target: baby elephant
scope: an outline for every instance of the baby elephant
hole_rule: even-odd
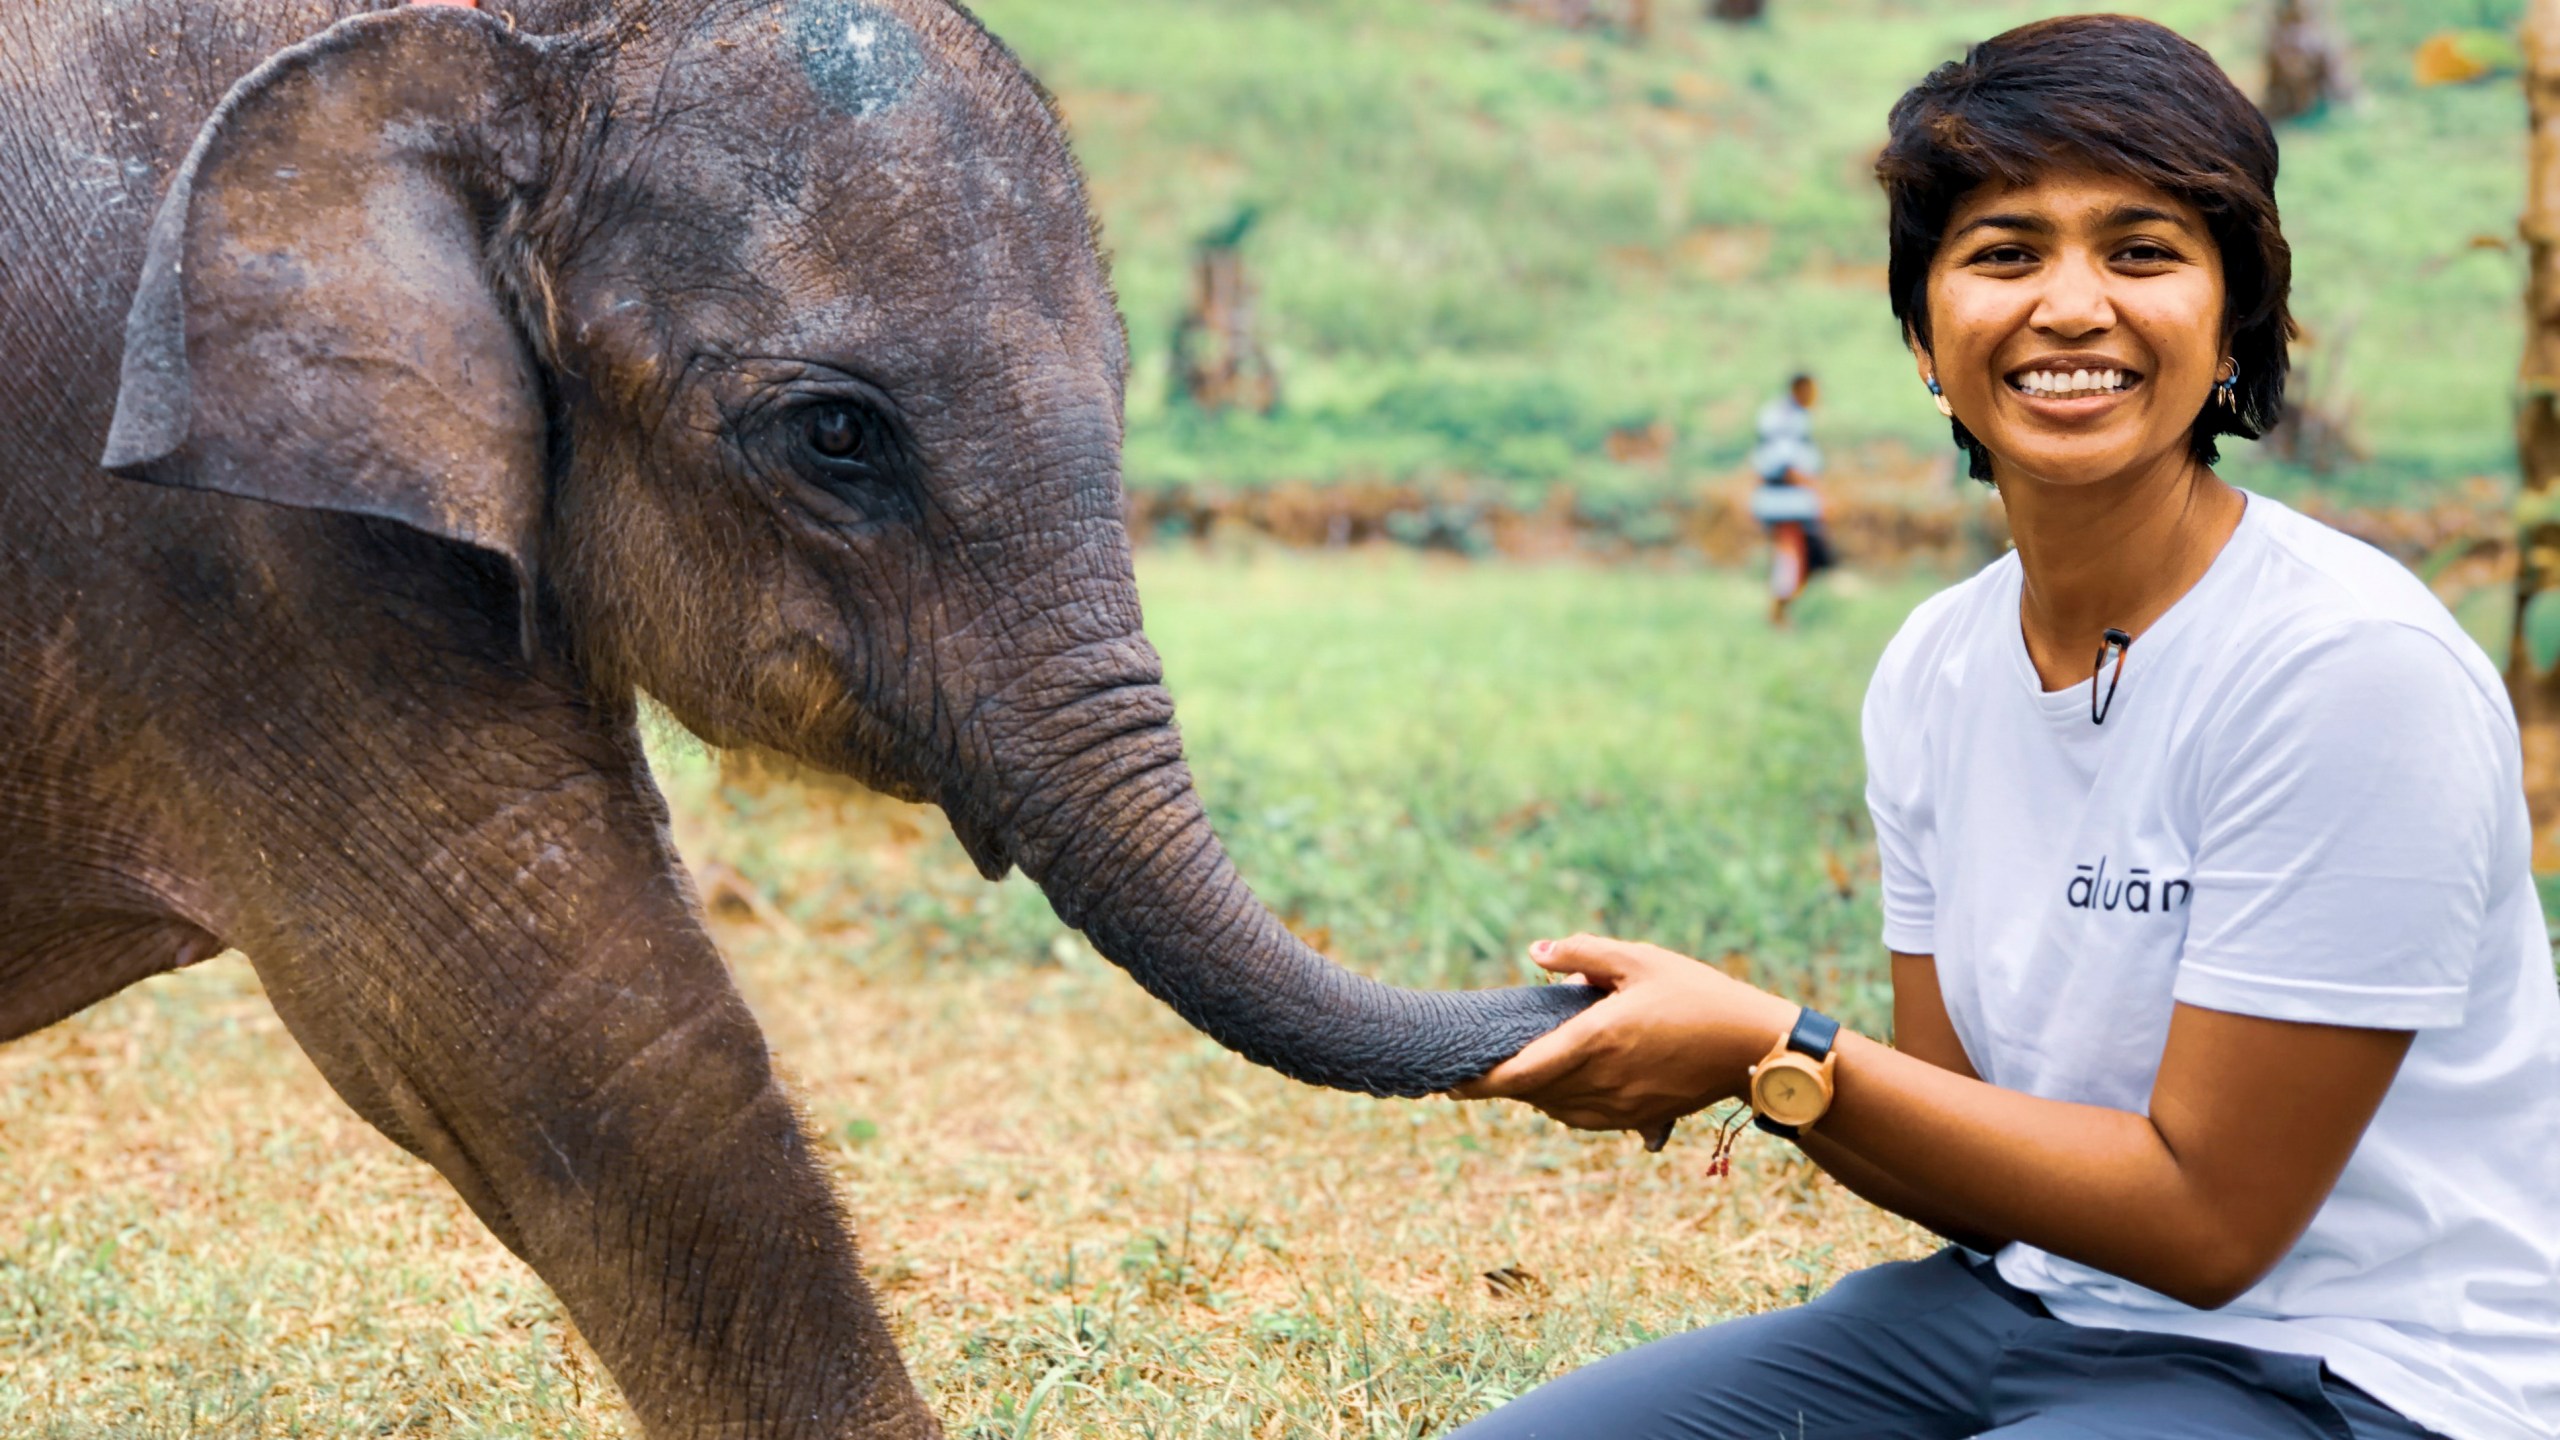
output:
[[[935,1432],[862,1283],[846,1222],[696,912],[634,731],[641,689],[718,745],[766,747],[940,807],[989,877],[1019,865],[1071,924],[1193,1024],[1252,1059],[1314,1083],[1409,1096],[1471,1078],[1563,1018],[1578,989],[1416,996],[1352,977],[1296,942],[1234,875],[1195,798],[1133,583],[1118,480],[1126,348],[1060,123],[1006,49],[943,0],[505,0],[506,12],[350,0],[57,0],[0,7],[0,1041],[52,1023],[140,979],[240,947],[294,1035],[352,1107],[438,1170],[557,1293],[655,1436],[923,1436]]]

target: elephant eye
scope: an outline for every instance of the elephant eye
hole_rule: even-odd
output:
[[[804,423],[804,436],[809,448],[822,459],[838,462],[862,459],[867,439],[866,427],[862,418],[848,405],[827,405],[811,411]]]
[[[773,416],[765,434],[773,461],[804,482],[875,518],[888,515],[900,504],[913,461],[893,412],[881,403],[842,393],[805,396]]]

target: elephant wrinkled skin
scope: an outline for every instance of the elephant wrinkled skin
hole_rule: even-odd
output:
[[[634,732],[641,690],[717,744],[768,748],[940,807],[990,877],[1019,865],[1114,962],[1220,1042],[1303,1080],[1384,1094],[1423,1094],[1480,1073],[1573,1008],[1570,988],[1420,996],[1357,979],[1299,945],[1233,874],[1194,797],[1132,581],[1118,479],[1125,344],[1060,124],[1006,50],[941,0],[510,0],[504,13],[340,0],[54,0],[0,11],[0,1041],[46,1026],[138,980],[238,946],[328,1081],[368,1120],[435,1167],[554,1288],[655,1436],[934,1434],[860,1277],[847,1224],[697,914]]]

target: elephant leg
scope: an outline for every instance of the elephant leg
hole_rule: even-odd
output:
[[[313,898],[240,939],[292,1033],[354,1109],[445,1175],[486,1224],[550,1284],[654,1437],[928,1437],[938,1434],[860,1277],[851,1230],[769,1058],[763,1036],[701,926],[651,813],[645,779],[589,773],[492,802],[458,787],[439,798],[458,830],[424,834],[362,825],[296,849],[292,893]]]

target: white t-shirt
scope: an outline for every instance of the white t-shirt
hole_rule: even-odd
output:
[[[1999,1270],[2069,1323],[2173,1333],[2311,1355],[2423,1426],[2460,1440],[2546,1440],[2560,1431],[2560,985],[2533,881],[2517,728],[2499,675],[2423,585],[2385,555],[2254,494],[2240,526],[2204,578],[2131,647],[2104,726],[2091,723],[2091,684],[2045,693],[2020,635],[2021,570],[2014,553],[1918,608],[1881,659],[1863,711],[1869,790],[1883,868],[1884,942],[1894,951],[1933,956],[1950,1019],[1984,1080],[2031,1095],[2146,1113],[2174,1002],[2280,1020],[2417,1031],[2395,1083],[2310,1229],[2269,1275],[2224,1310],[2206,1312],[2025,1244],[2002,1251]]]

